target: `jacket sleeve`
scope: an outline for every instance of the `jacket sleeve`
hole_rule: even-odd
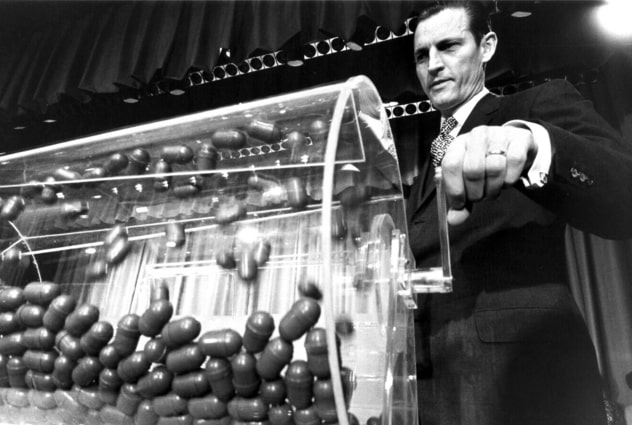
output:
[[[528,196],[543,204],[572,226],[605,238],[620,239],[632,237],[632,153],[629,140],[627,146],[616,131],[595,111],[591,104],[566,80],[557,80],[546,85],[532,101],[529,120],[541,124],[549,132],[552,148],[552,161],[547,183],[543,189],[525,190]]]

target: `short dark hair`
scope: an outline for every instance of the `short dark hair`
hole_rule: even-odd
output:
[[[475,39],[478,45],[486,34],[492,31],[490,15],[493,6],[490,2],[466,0],[447,0],[445,1],[438,1],[433,5],[423,10],[418,17],[417,25],[421,22],[433,16],[446,9],[463,9],[466,13],[469,19],[469,28]]]

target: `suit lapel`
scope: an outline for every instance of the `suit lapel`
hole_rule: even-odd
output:
[[[471,131],[474,127],[482,125],[489,125],[493,118],[494,114],[499,108],[501,98],[491,93],[480,100],[470,115],[466,120],[458,134],[463,134]],[[434,170],[430,163],[429,156],[420,167],[420,174],[418,179],[420,183],[420,187],[415,191],[414,186],[410,196],[418,196],[417,206],[411,216],[413,216],[424,207],[427,202],[431,199],[436,190],[433,178],[434,174]]]

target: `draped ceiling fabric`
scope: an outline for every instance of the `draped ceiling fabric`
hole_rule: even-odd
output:
[[[192,67],[210,71],[216,64],[220,48],[230,48],[232,62],[238,63],[257,50],[275,51],[296,34],[304,42],[327,38],[327,35],[337,35],[347,39],[355,32],[358,16],[368,16],[377,24],[396,31],[414,11],[413,2],[333,1],[116,1],[108,3],[98,3],[96,8],[80,2],[75,6],[86,9],[84,13],[51,22],[47,21],[40,28],[30,28],[28,33],[15,34],[0,29],[0,111],[11,117],[21,109],[45,113],[47,106],[57,102],[61,93],[85,100],[88,93],[110,93],[118,91],[118,85],[135,87],[150,81],[159,68],[166,78],[182,79]],[[26,1],[1,4],[0,11],[10,16],[12,7],[41,14],[41,4]]]

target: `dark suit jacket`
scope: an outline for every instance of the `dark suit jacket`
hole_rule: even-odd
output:
[[[564,247],[564,232],[566,224],[606,237],[632,237],[632,155],[621,148],[619,136],[566,81],[553,81],[506,98],[489,95],[481,100],[463,126],[461,134],[481,125],[500,125],[512,119],[521,119],[541,124],[548,130],[553,148],[553,162],[547,185],[539,190],[526,189],[519,184],[503,191],[497,199],[475,203],[470,218],[462,225],[450,228],[454,283],[454,293],[419,297],[419,326],[423,331],[417,343],[421,360],[419,366],[422,419],[427,423],[466,423],[464,410],[457,407],[460,403],[489,406],[477,408],[478,421],[471,416],[468,423],[538,423],[596,423],[603,418],[600,396],[600,383],[592,346],[581,317],[567,288]],[[421,167],[421,174],[412,187],[407,207],[411,248],[419,267],[436,266],[439,262],[436,197],[427,160]],[[468,339],[472,339],[467,360],[459,361],[463,353],[452,349]],[[474,388],[465,384],[463,379],[478,382]],[[563,413],[573,408],[577,413]]]

